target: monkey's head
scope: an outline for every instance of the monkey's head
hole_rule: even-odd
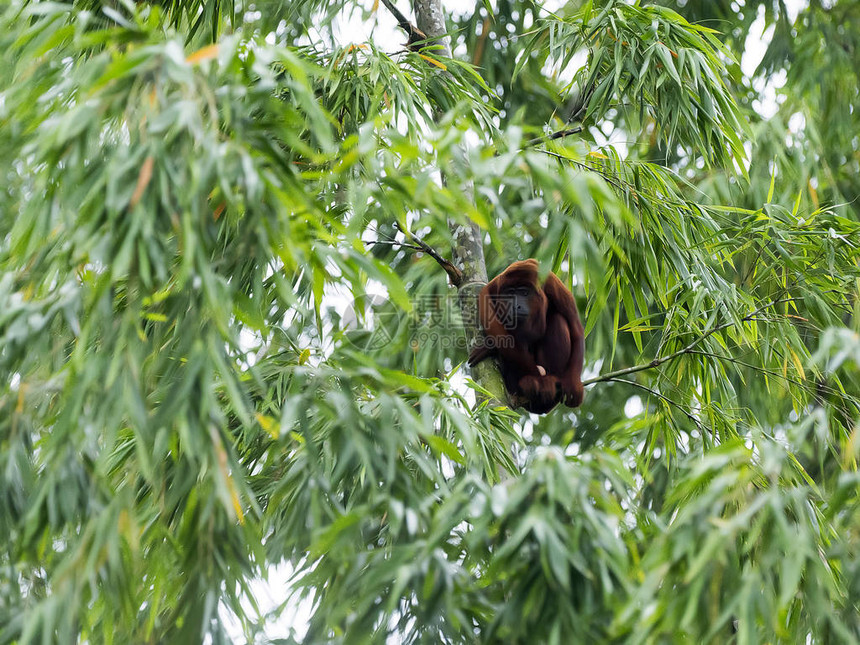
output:
[[[504,280],[495,279],[485,287],[490,295],[489,302],[480,308],[479,314],[485,329],[497,335],[512,335],[522,342],[528,343],[543,336],[546,328],[547,298],[539,284],[538,263],[533,259],[513,263],[504,273]]]

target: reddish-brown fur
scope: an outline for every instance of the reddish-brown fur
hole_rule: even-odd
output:
[[[538,263],[533,259],[513,263],[480,291],[478,307],[479,317],[485,333],[484,342],[473,350],[468,363],[473,366],[490,356],[497,357],[502,376],[513,403],[535,413],[546,413],[559,403],[575,408],[581,404],[584,394],[581,378],[584,353],[584,333],[574,298],[557,276],[550,272],[541,287],[539,283]],[[511,303],[518,303],[527,314],[525,319],[517,320],[510,315]]]

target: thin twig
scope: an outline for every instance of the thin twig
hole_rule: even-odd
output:
[[[373,245],[396,246],[424,252],[424,249],[420,246],[416,244],[411,244],[395,240],[364,240],[364,245]]]
[[[409,48],[415,50],[414,44],[427,40],[427,35],[410,22],[406,16],[397,8],[391,0],[382,0],[382,2],[389,11],[390,11],[397,21],[400,28],[406,32],[408,37],[408,44]]]
[[[444,269],[453,285],[458,286],[461,284],[463,279],[462,272],[451,262],[442,257],[437,251],[421,240],[416,237],[409,231],[398,223],[394,224],[406,237],[412,245],[417,247],[432,258]]]
[[[671,406],[676,408],[691,420],[704,435],[705,428],[701,422],[697,419],[687,410],[681,405],[659,392],[639,383],[630,380],[612,377],[606,380],[613,382],[621,383],[633,386],[641,389],[656,397],[661,399]]]
[[[627,192],[623,183],[620,179],[612,175],[607,174],[596,168],[591,167],[560,154],[546,149],[541,149],[540,152],[576,166],[583,170],[598,173],[608,183],[613,186],[618,190],[622,192]],[[629,191],[636,193],[634,189],[630,186]],[[633,196],[636,197],[635,193]]]
[[[587,111],[588,104],[596,86],[592,85],[588,90],[580,94],[573,103],[569,106],[570,112],[564,121],[568,124],[580,121]],[[524,147],[528,147],[542,143],[578,134],[584,131],[584,125],[579,125],[571,128],[565,128],[548,135],[534,138],[526,142]]]
[[[552,133],[552,134],[535,138],[530,140],[525,143],[525,147],[527,147],[554,140],[581,133],[583,130],[583,126],[577,126],[577,127],[560,130]]]
[[[607,373],[594,378],[583,381],[583,385],[612,380],[618,377],[624,376],[657,367],[682,355],[691,353],[696,346],[715,333],[724,329],[731,327],[736,323],[730,321],[716,326],[698,337],[683,348],[663,357],[656,357],[648,363],[630,367]],[[786,302],[798,300],[798,298],[782,298],[771,301],[751,312],[742,318],[740,322],[748,322],[755,319],[757,315],[767,308]]]
[[[808,380],[801,381],[782,374],[776,371],[763,368],[754,365],[731,357],[699,350],[694,350],[689,353],[696,355],[700,355],[746,367],[760,373],[784,380],[786,382],[797,386],[806,391],[810,396],[815,397],[821,394],[829,396],[838,396],[842,393],[839,390],[819,381],[812,383]],[[839,405],[833,407],[847,417],[851,414],[847,406]]]
[[[700,350],[692,350],[688,353],[692,355],[699,355],[721,361],[724,361],[745,367],[759,373],[786,381],[803,389],[809,391],[813,390],[815,386],[811,386],[806,382],[791,378],[776,371],[761,367],[755,365],[732,357],[704,351]],[[833,393],[836,391],[831,389],[829,393]]]

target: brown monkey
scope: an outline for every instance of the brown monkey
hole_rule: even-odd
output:
[[[513,263],[480,291],[478,307],[479,318],[485,333],[484,342],[474,349],[468,360],[472,367],[491,355],[497,357],[506,389],[517,404],[532,412],[541,414],[549,411],[559,403],[575,408],[581,404],[584,394],[581,378],[584,353],[584,333],[574,298],[557,276],[550,272],[541,286],[538,279],[538,263],[533,259]]]

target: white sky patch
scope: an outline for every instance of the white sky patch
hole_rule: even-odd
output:
[[[741,69],[745,76],[752,79],[753,88],[758,92],[759,96],[753,103],[753,107],[762,118],[767,119],[775,115],[782,100],[777,91],[784,86],[786,81],[786,74],[784,70],[779,70],[770,79],[759,76],[753,76],[762,60],[772,39],[774,31],[774,26],[765,27],[764,7],[760,6],[755,20],[751,26],[744,47],[744,51],[740,63]],[[786,0],[785,5],[789,22],[793,23],[800,11],[808,6],[808,0]]]
[[[763,58],[773,35],[774,29],[773,24],[765,30],[765,10],[764,6],[759,6],[756,18],[750,28],[745,44],[744,51],[740,62],[742,70],[745,76],[752,77]]]
[[[641,399],[638,395],[634,395],[627,400],[624,407],[625,417],[632,418],[640,414],[644,411],[644,406]]]
[[[290,582],[295,570],[290,563],[282,563],[269,568],[268,579],[256,579],[251,584],[254,590],[254,596],[263,615],[272,614],[272,619],[268,621],[265,632],[267,639],[286,639],[293,635],[300,643],[306,634],[313,605],[311,599],[298,599],[286,605],[279,615],[275,615],[279,608],[284,602],[290,588]],[[231,639],[235,642],[242,642],[243,636],[241,624],[222,604],[220,613]],[[242,606],[248,616],[254,615],[250,601],[243,601]]]

